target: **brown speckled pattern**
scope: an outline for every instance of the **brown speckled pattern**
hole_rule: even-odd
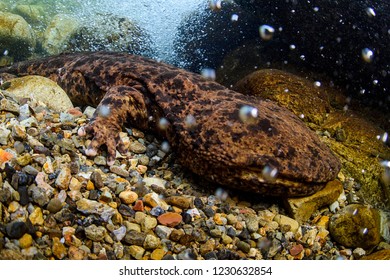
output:
[[[214,82],[206,80],[199,75],[142,57],[119,53],[100,52],[96,53],[69,54],[18,64],[0,71],[21,75],[35,74],[49,77],[58,83],[69,95],[75,105],[98,105],[98,112],[104,104],[110,108],[109,116],[95,116],[85,130],[94,137],[91,148],[98,149],[103,143],[107,145],[110,161],[115,155],[115,148],[124,153],[123,145],[119,140],[118,134],[124,123],[129,123],[141,129],[150,129],[167,138],[176,152],[179,161],[193,172],[210,180],[227,186],[257,193],[276,196],[296,196],[312,194],[321,188],[324,183],[335,178],[340,168],[340,163],[327,146],[292,113],[272,102],[234,92]],[[249,105],[257,108],[259,116],[256,123],[243,123],[239,117],[239,109],[244,105]],[[279,174],[275,180],[268,180],[261,174],[265,165],[277,168]],[[171,123],[167,130],[162,131],[156,125],[160,117],[164,117]],[[190,114],[195,117],[196,125],[188,129],[185,119]]]

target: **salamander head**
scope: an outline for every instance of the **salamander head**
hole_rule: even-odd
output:
[[[324,184],[336,177],[340,169],[340,162],[327,146],[321,142],[317,135],[308,129],[302,121],[288,110],[280,107],[272,102],[245,96],[231,99],[227,102],[222,102],[213,105],[213,110],[206,116],[199,115],[195,116],[199,121],[196,131],[183,131],[180,142],[181,162],[195,173],[221,184],[246,191],[273,196],[298,196],[309,195],[321,189]]]

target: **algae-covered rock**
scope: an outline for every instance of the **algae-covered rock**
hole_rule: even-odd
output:
[[[384,135],[385,131],[372,122],[365,119],[357,113],[352,111],[342,112],[338,111],[329,115],[327,121],[321,127],[335,137],[324,140],[338,156],[342,163],[344,172],[354,179],[361,187],[357,194],[364,199],[361,199],[377,208],[385,209],[390,207],[390,186],[385,183],[382,179],[384,168],[381,163],[385,159],[390,159],[390,148],[378,136]],[[338,141],[337,136],[341,131],[345,138],[343,141]]]
[[[45,22],[47,16],[45,12],[46,8],[42,5],[32,4],[18,4],[13,10],[13,12],[21,16],[28,22],[31,24],[41,24]]]
[[[26,76],[9,80],[10,85],[7,89],[7,91],[15,95],[19,98],[33,98],[46,104],[50,108],[56,111],[65,111],[73,107],[73,106],[69,98],[63,89],[60,87],[53,81],[47,78],[40,76]]]
[[[9,56],[14,57],[15,60],[23,60],[29,57],[33,52],[36,46],[36,42],[35,35],[31,27],[24,18],[18,15],[6,12],[0,12],[0,54],[7,52]]]
[[[319,125],[323,123],[331,109],[330,100],[331,96],[326,91],[316,87],[314,82],[304,78],[289,73],[284,71],[273,69],[263,69],[250,74],[238,82],[234,88],[238,91],[247,94],[260,96],[265,99],[269,99],[275,101],[280,105],[287,108],[307,122]]]
[[[336,214],[331,217],[329,227],[330,233],[335,240],[345,246],[354,248],[359,247],[366,249],[374,247],[381,241],[380,228],[380,216],[378,211],[372,208],[356,204],[351,204],[346,207]]]
[[[119,51],[150,56],[152,52],[151,49],[151,40],[145,31],[138,25],[130,19],[107,14],[103,15],[99,14],[94,16],[93,20],[85,20],[74,34],[67,42],[66,51],[70,52],[87,51],[97,51],[101,50],[110,51]]]
[[[75,35],[79,28],[80,24],[78,20],[72,16],[61,14],[54,16],[49,25],[46,29],[43,36],[43,41],[42,45],[44,50],[51,55],[58,54],[65,51],[71,37]]]

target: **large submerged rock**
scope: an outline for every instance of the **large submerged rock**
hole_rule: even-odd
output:
[[[24,18],[18,15],[7,12],[0,12],[0,53],[2,54],[6,53],[8,55],[13,57],[17,60],[23,60],[27,58],[31,55],[34,50],[36,46],[36,40],[35,35],[31,27]]]
[[[151,41],[145,30],[133,21],[127,18],[108,14],[98,14],[92,19],[84,20],[80,25],[76,32],[75,31],[66,44],[65,50],[69,52],[90,51],[99,51],[99,50],[124,52],[148,56],[152,55]]]

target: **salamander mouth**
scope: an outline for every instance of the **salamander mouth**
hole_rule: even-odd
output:
[[[272,178],[271,174],[264,174],[264,171],[247,170],[243,170],[238,178],[248,191],[269,196],[291,197],[308,196],[313,194],[320,190],[324,187],[326,183],[309,182],[305,181],[291,180],[282,176],[278,175]]]

